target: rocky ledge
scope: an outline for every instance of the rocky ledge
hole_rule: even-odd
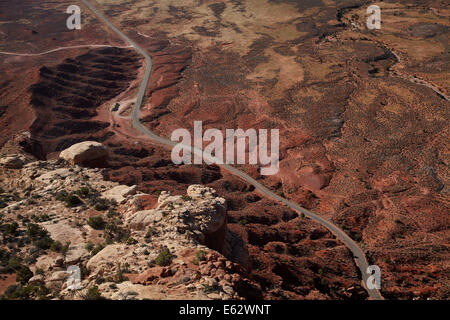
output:
[[[190,185],[185,196],[162,192],[158,195],[150,195],[137,191],[136,186],[127,186],[103,180],[102,169],[81,167],[62,160],[42,161],[30,161],[18,153],[0,161],[1,188],[0,193],[0,241],[0,293],[5,298],[56,299],[240,299],[236,289],[246,283],[244,267],[230,261],[224,255],[230,246],[226,223],[227,206],[225,199],[217,196],[214,189],[200,185]],[[71,285],[71,269],[80,275],[79,287],[75,290]],[[20,166],[17,162],[10,159],[20,159]]]

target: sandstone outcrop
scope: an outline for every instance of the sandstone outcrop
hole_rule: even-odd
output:
[[[22,168],[25,162],[25,158],[23,156],[19,155],[11,155],[0,159],[0,165],[10,169],[18,169]]]
[[[68,148],[62,151],[59,156],[61,158],[73,165],[89,166],[93,166],[105,164],[108,157],[108,151],[106,147],[102,144],[98,142],[92,141],[86,141],[75,144]]]
[[[113,299],[236,299],[240,296],[234,289],[241,286],[244,269],[236,263],[230,261],[220,253],[233,244],[225,245],[227,229],[226,222],[227,207],[225,199],[217,196],[214,189],[200,185],[188,186],[186,196],[172,195],[168,192],[160,192],[155,209],[144,210],[153,196],[138,191],[136,186],[127,186],[103,180],[102,169],[71,166],[59,160],[29,162],[16,170],[0,170],[5,193],[10,193],[14,190],[25,190],[18,196],[5,198],[5,206],[0,209],[4,223],[19,222],[17,227],[20,231],[6,238],[0,232],[0,241],[19,241],[24,244],[13,253],[21,262],[26,260],[32,273],[27,285],[44,286],[50,291],[46,297],[56,299],[85,299],[89,289],[97,285],[102,297]],[[80,267],[80,289],[74,290],[68,284],[69,275],[68,268]]]
[[[226,221],[226,203],[225,199],[215,195],[215,190],[211,188],[198,185],[193,185],[187,188],[187,196],[172,196],[166,192],[162,192],[158,199],[158,206],[156,209],[140,211],[126,219],[126,223],[133,229],[141,230],[150,225],[161,228],[163,234],[171,235],[173,232],[182,233],[190,232],[201,243],[218,250],[222,251],[225,239]]]
[[[103,192],[103,194],[102,194],[104,198],[116,201],[118,203],[124,203],[126,200],[127,196],[133,195],[136,194],[137,186],[135,185],[131,186],[119,185],[107,191]]]
[[[87,259],[90,255],[89,251],[87,250],[83,244],[76,244],[78,245],[69,246],[68,250],[65,256],[65,261],[66,265],[71,266],[69,265],[77,264],[81,261]]]

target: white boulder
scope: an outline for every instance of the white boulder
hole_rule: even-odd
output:
[[[127,200],[126,197],[129,196],[136,194],[137,189],[137,185],[129,186],[131,187],[124,185],[119,185],[107,191],[103,192],[102,196],[107,199],[111,200],[115,200],[117,203],[121,204],[125,202]]]
[[[65,160],[73,165],[85,165],[89,163],[105,161],[108,156],[108,151],[106,147],[102,144],[98,142],[92,141],[87,141],[79,143],[73,145],[67,149],[63,150],[60,154],[59,157]]]

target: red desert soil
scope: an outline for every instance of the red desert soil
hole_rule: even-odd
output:
[[[4,293],[9,286],[16,284],[16,274],[1,274],[0,277],[0,295],[4,294]]]

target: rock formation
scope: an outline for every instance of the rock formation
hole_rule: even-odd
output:
[[[164,192],[159,195],[157,208],[144,211],[141,205],[149,195],[137,191],[135,186],[127,186],[103,180],[102,169],[91,169],[71,165],[59,160],[30,162],[17,169],[0,171],[3,181],[2,187],[12,190],[27,190],[20,199],[8,199],[0,212],[2,219],[0,239],[5,243],[22,242],[21,247],[10,252],[1,250],[0,272],[16,272],[15,267],[10,267],[8,261],[16,258],[21,268],[30,269],[30,276],[23,284],[34,292],[30,298],[37,298],[39,288],[47,293],[44,298],[61,299],[89,299],[89,290],[95,286],[104,298],[117,299],[228,299],[241,297],[234,289],[242,286],[244,269],[221,254],[226,240],[226,199],[217,196],[214,189],[200,185],[193,185],[188,187],[186,196],[174,195]],[[97,144],[87,143],[63,152],[64,159],[71,159],[77,163],[89,158],[86,154],[101,155],[102,151],[96,153],[85,150],[96,149]],[[79,289],[72,290],[69,271],[79,267],[81,280]],[[6,233],[3,226],[17,222],[17,227]],[[21,286],[7,289],[20,294]],[[1,163],[11,163],[2,157]],[[2,261],[5,253],[9,260]]]
[[[24,157],[23,157],[19,155],[11,155],[0,159],[0,165],[4,166],[6,168],[15,169],[19,169],[23,167],[25,161]]]
[[[75,144],[61,152],[59,157],[74,165],[88,166],[92,166],[104,164],[107,159],[108,155],[108,151],[106,147],[102,144],[94,141],[86,141]]]

